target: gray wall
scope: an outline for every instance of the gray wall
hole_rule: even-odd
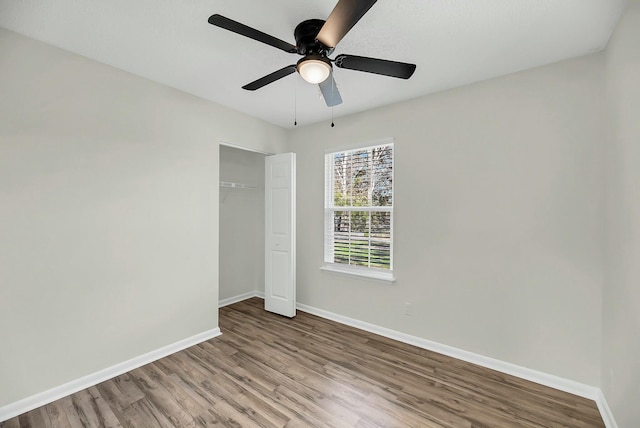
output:
[[[600,384],[603,190],[602,131],[603,57],[594,55],[492,80],[337,120],[335,129],[324,123],[293,131],[290,141],[298,160],[298,302],[498,359],[592,385]],[[397,282],[389,284],[358,279],[319,270],[323,262],[323,157],[325,149],[386,138],[395,136],[394,257]],[[412,303],[412,316],[404,316],[404,302]]]
[[[640,162],[640,2],[633,0],[612,38],[607,53],[606,69],[608,102],[610,121],[610,134],[606,141],[608,165],[607,174],[608,207],[607,218],[607,274],[604,295],[603,363],[602,382],[603,391],[620,427],[627,428],[637,427],[640,423],[640,408],[637,403],[640,396]]]
[[[225,141],[273,152],[282,152],[285,133],[278,128],[177,91],[0,29],[0,340],[0,407],[218,326],[218,142]]]
[[[288,132],[227,109],[0,29],[0,330],[0,406],[34,394],[217,326],[218,278],[218,243],[225,239],[218,231],[218,161],[218,141],[275,153],[286,151],[285,139],[298,155],[298,299],[302,303],[588,384],[601,385],[621,427],[632,427],[640,418],[635,400],[640,394],[640,342],[639,199],[640,83],[640,5],[633,0],[604,55],[585,57],[464,87],[338,120],[335,129],[324,123]],[[383,138],[396,137],[395,257],[397,282],[391,285],[322,272],[323,157],[325,149]],[[413,303],[413,315],[404,316],[404,302]]]
[[[264,292],[264,262],[265,258],[264,245],[265,226],[264,209],[264,155],[258,153],[222,146],[220,146],[220,181],[235,182],[256,186],[256,189],[240,189],[220,188],[220,214],[219,225],[220,229],[219,244],[219,299],[225,299],[256,291]]]

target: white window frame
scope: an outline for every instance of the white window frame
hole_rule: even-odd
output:
[[[395,144],[392,138],[354,146],[327,150],[325,154],[325,182],[324,225],[324,264],[320,269],[336,273],[368,278],[385,282],[395,282],[394,270],[394,228],[393,213],[395,201]],[[333,169],[333,154],[364,150],[380,146],[392,146],[393,153],[392,160],[392,206],[335,206],[334,202]],[[386,212],[390,212],[390,268],[386,269],[329,262],[333,257],[332,251],[333,231],[334,226],[332,211]]]

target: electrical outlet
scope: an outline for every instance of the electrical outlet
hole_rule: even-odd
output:
[[[411,316],[412,312],[412,307],[411,303],[407,302],[405,304],[404,312],[406,316]]]

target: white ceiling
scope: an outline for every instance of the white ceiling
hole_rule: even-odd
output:
[[[337,0],[193,0],[189,1],[167,0],[0,0],[0,26],[243,112],[283,127],[293,127],[296,87],[298,124],[303,125],[330,119],[331,109],[327,108],[316,85],[310,85],[294,74],[254,92],[244,91],[241,86],[296,61],[299,57],[210,25],[207,20],[210,15],[218,13],[294,44],[293,30],[300,21],[312,18],[326,19]],[[598,51],[605,47],[626,3],[621,0],[380,0],[345,37],[335,50],[335,54],[344,53],[415,63],[418,69],[409,81],[342,69],[335,69],[335,78],[345,103],[334,109],[335,118],[454,87]]]

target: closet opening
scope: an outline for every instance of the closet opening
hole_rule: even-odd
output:
[[[265,287],[265,157],[270,154],[221,143],[219,147],[219,306],[224,306],[257,295],[263,296]]]

